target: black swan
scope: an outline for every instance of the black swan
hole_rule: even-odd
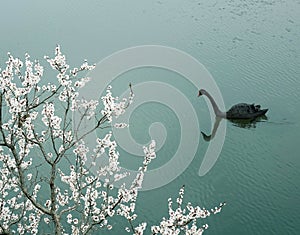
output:
[[[265,115],[265,113],[269,110],[267,109],[260,109],[260,105],[250,104],[244,103],[240,103],[233,106],[226,112],[224,112],[220,111],[216,103],[213,98],[206,90],[202,89],[199,92],[198,96],[205,95],[207,96],[211,103],[213,107],[215,113],[217,117],[220,117],[230,119],[254,119],[261,116]]]

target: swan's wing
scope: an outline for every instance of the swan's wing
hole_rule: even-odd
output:
[[[233,106],[227,111],[227,115],[239,115],[252,113],[255,110],[254,105],[252,109],[252,105],[244,103],[240,103],[238,104],[237,104]]]

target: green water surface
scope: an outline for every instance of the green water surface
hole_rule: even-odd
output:
[[[300,98],[300,0],[265,0],[245,1],[241,0],[185,1],[176,0],[146,1],[59,1],[11,1],[1,2],[0,62],[3,67],[7,51],[20,58],[28,51],[33,58],[41,58],[46,54],[52,54],[56,43],[60,44],[71,65],[79,65],[84,58],[95,63],[117,51],[129,47],[148,44],[155,44],[177,48],[193,56],[207,68],[214,78],[222,94],[227,108],[236,103],[243,102],[256,102],[269,109],[267,119],[245,128],[225,120],[227,127],[226,138],[221,154],[213,168],[204,176],[200,177],[197,172],[209,143],[200,138],[197,152],[188,168],[176,179],[163,187],[140,193],[137,206],[140,221],[146,221],[150,224],[157,224],[162,217],[167,215],[167,198],[176,196],[181,185],[186,184],[185,200],[209,208],[225,200],[227,204],[222,213],[205,220],[210,226],[206,234],[210,235],[223,234],[299,234],[300,230],[300,141]],[[173,110],[162,104],[151,102],[137,108],[132,114],[130,121],[131,134],[139,144],[145,144],[150,140],[148,129],[152,122],[162,122],[167,132],[167,138],[165,144],[157,154],[157,159],[153,162],[152,169],[168,163],[176,150],[180,140],[180,123]],[[113,81],[114,93],[123,93],[130,81],[134,84],[145,81],[166,81],[178,89],[189,99],[199,118],[200,130],[209,133],[212,128],[207,106],[203,99],[197,97],[197,89],[186,79],[177,74],[161,69],[145,68],[131,71],[120,76]],[[121,162],[127,167],[137,167],[139,159],[120,149],[122,156]],[[111,223],[114,227],[111,233],[104,232],[100,234],[126,234],[120,225],[128,226],[126,222],[117,220]],[[179,78],[175,83],[174,76]]]

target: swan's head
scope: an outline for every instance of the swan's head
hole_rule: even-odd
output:
[[[204,89],[200,89],[198,95],[198,97],[207,93],[206,92]]]

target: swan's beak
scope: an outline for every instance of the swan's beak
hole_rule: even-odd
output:
[[[198,97],[202,95],[201,91],[199,89]]]

